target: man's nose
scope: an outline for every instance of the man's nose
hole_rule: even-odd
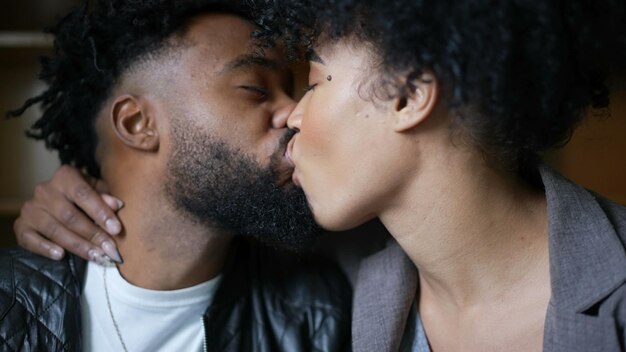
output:
[[[289,101],[284,103],[281,107],[276,110],[272,118],[272,128],[279,129],[285,128],[287,125],[287,121],[290,115],[296,106],[296,102],[290,99]]]

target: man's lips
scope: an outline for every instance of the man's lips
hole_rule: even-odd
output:
[[[274,171],[276,172],[278,178],[276,183],[281,186],[285,186],[292,183],[292,175],[294,171],[294,167],[292,162],[287,155],[289,149],[288,144],[285,143],[288,138],[291,142],[290,135],[286,135],[283,141],[281,141],[281,145],[280,149],[277,154],[274,155],[273,159],[279,157],[273,162],[276,162]]]

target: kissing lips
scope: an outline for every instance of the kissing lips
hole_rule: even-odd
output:
[[[295,137],[293,137],[289,142],[286,149],[285,153],[285,157],[289,163],[290,163],[294,170],[291,178],[293,182],[297,187],[301,187],[300,183],[298,179],[295,162],[294,163],[293,156],[293,149],[295,141]]]
[[[292,157],[293,150],[293,146],[295,142],[295,138],[292,138],[289,142],[286,149],[285,154],[285,156],[287,160],[291,165],[291,166],[295,168],[295,164]]]
[[[302,187],[299,180],[297,171],[295,169],[292,175],[292,181],[296,187],[297,186],[298,188],[302,188]]]

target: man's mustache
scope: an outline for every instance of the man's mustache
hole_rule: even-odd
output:
[[[284,151],[286,149],[289,142],[297,132],[298,131],[290,128],[288,128],[288,129],[284,136],[281,138],[280,143],[280,150]]]

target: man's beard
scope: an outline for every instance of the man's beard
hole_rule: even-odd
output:
[[[272,246],[294,251],[300,251],[312,245],[321,232],[309,208],[304,192],[290,183],[285,186],[278,185],[280,161],[284,154],[279,151],[283,150],[292,134],[285,135],[277,152],[273,155],[269,166],[264,167],[243,152],[231,147],[222,141],[216,140],[200,133],[190,126],[177,126],[173,131],[173,152],[168,164],[168,176],[166,180],[166,191],[176,208],[190,215],[198,221],[208,226],[232,232],[237,235],[252,237]]]

